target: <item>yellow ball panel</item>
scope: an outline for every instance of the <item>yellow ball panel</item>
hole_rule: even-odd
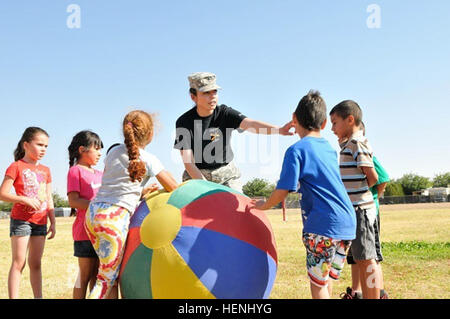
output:
[[[171,244],[171,243],[175,238],[179,231],[181,226],[181,213],[179,209],[166,203],[171,194],[164,194],[157,197],[149,199],[146,202],[150,212],[145,218],[140,229],[140,235],[142,243],[147,247],[151,249],[157,249]]]
[[[151,274],[152,292],[153,298],[158,299],[215,299],[215,297],[203,284],[192,271],[176,250],[173,245],[166,246],[154,251],[152,259]]]

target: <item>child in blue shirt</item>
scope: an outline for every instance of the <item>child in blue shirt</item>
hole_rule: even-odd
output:
[[[311,91],[301,99],[293,116],[293,121],[296,131],[301,140],[289,147],[285,154],[280,178],[274,191],[267,201],[252,201],[253,207],[263,210],[269,209],[285,199],[289,192],[299,192],[303,226],[303,242],[306,248],[307,256],[307,269],[310,280],[311,294],[314,299],[330,298],[332,290],[331,279],[337,280],[342,270],[349,247],[356,234],[356,216],[352,205],[340,176],[337,153],[330,145],[327,140],[321,137],[320,132],[325,127],[327,114],[326,105],[319,92]]]

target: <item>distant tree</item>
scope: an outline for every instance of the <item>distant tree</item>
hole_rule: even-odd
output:
[[[254,179],[246,183],[243,187],[243,193],[248,196],[250,197],[254,197],[259,196],[269,197],[275,187],[275,185],[268,182],[267,180],[258,178],[254,178]]]
[[[410,173],[402,176],[398,181],[402,186],[404,191],[405,195],[411,195],[413,191],[417,191],[422,190],[428,188],[432,186],[432,183],[429,178],[417,175],[417,174]]]
[[[55,208],[60,207],[70,207],[67,199],[63,198],[63,197],[56,193],[53,193],[53,198],[54,206]]]
[[[442,173],[435,176],[433,180],[433,187],[448,187],[450,184],[450,172],[446,172],[448,173]]]
[[[401,183],[397,181],[393,180],[387,184],[385,191],[384,196],[404,196],[405,194]]]
[[[11,211],[13,205],[12,203],[4,202],[0,202],[0,211],[9,212]]]

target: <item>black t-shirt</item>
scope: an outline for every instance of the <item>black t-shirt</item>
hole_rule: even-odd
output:
[[[245,116],[232,108],[225,105],[218,105],[210,116],[204,117],[199,116],[196,109],[196,106],[180,116],[176,122],[176,136],[174,148],[181,150],[193,150],[194,157],[196,166],[200,169],[214,169],[227,164],[233,159],[233,153],[230,146],[230,142],[232,131],[238,128]]]

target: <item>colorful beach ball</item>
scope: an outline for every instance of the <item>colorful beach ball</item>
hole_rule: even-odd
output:
[[[244,195],[229,188],[215,183],[199,180],[190,180],[170,193],[160,191],[152,194],[141,202],[131,219],[129,233],[120,273],[120,286],[122,297],[129,298],[202,299],[207,298],[245,299],[252,298],[268,298],[274,283],[277,267],[277,257],[275,241],[270,224],[264,213],[256,209],[248,210],[250,199]]]

